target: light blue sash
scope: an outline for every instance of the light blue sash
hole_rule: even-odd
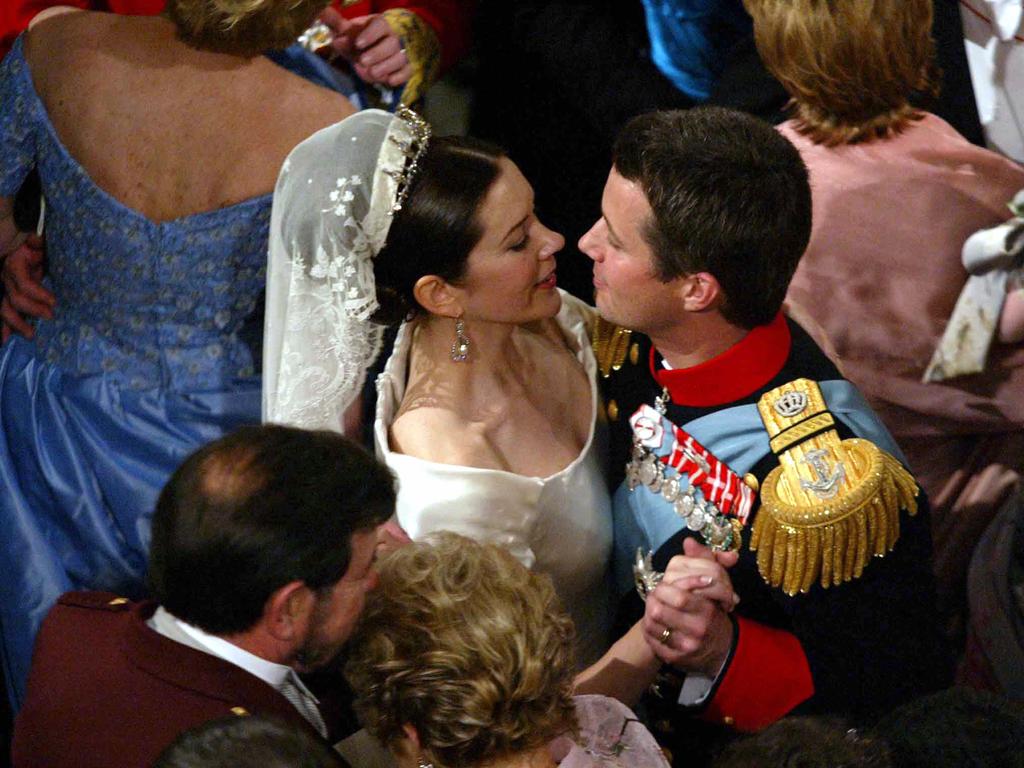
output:
[[[684,526],[684,522],[662,496],[641,485],[631,492],[624,481],[617,490],[613,499],[614,546],[613,563],[616,587],[619,596],[633,587],[632,566],[637,548],[655,552]],[[770,453],[769,439],[755,403],[723,409],[685,424],[681,427],[741,477]],[[831,413],[857,436],[871,441],[906,465],[906,459],[887,430],[855,387],[847,380],[831,380],[818,383]],[[672,449],[672,423],[663,416],[662,423],[666,438],[661,448],[653,452],[661,457]]]

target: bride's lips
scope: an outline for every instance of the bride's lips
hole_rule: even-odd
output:
[[[557,283],[556,273],[553,269],[547,276],[536,284],[538,288],[547,289],[555,288]]]

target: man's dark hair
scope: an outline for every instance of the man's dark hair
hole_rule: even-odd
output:
[[[960,687],[955,687],[938,692],[903,705],[879,720],[874,729],[876,735],[889,743],[894,764],[900,768],[952,768],[962,766],[981,768],[1024,768],[1024,704],[989,692]]]
[[[469,137],[450,136],[433,139],[421,159],[402,210],[395,215],[384,247],[373,261],[379,308],[373,319],[380,324],[392,324],[423,311],[415,299],[413,289],[417,281],[425,275],[436,275],[451,283],[458,283],[465,274],[469,255],[484,233],[476,213],[500,171],[498,162],[504,153],[497,147]]]
[[[893,768],[885,745],[850,728],[840,720],[822,717],[785,717],[753,735],[732,743],[713,764],[715,768],[833,768],[838,765],[847,768]]]
[[[152,593],[166,609],[179,618],[212,634],[229,634],[251,629],[262,615],[266,600],[279,588],[297,579],[316,591],[329,589],[344,575],[351,559],[351,535],[383,523],[394,511],[395,495],[392,473],[354,442],[332,432],[313,432],[280,426],[245,427],[193,453],[176,471],[160,495],[153,520],[149,576]]]
[[[243,716],[211,721],[183,732],[157,759],[152,768],[276,768],[341,768],[345,765],[329,748],[299,728],[272,719],[259,716]]]
[[[733,324],[749,329],[770,322],[781,308],[790,280],[810,238],[811,200],[806,167],[794,146],[771,126],[751,116],[723,108],[708,107],[681,111],[652,112],[632,119],[620,133],[614,148],[613,166],[620,175],[641,185],[653,214],[641,229],[654,255],[655,275],[665,281],[704,270],[716,277],[726,295],[722,315]]]

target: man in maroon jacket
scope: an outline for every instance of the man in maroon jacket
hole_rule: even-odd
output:
[[[161,494],[154,517],[149,577],[156,601],[137,604],[109,593],[76,592],[64,595],[45,620],[36,643],[26,700],[14,726],[13,764],[17,767],[144,768],[183,730],[212,719],[249,713],[275,716],[332,742],[343,736],[341,709],[316,696],[297,673],[330,669],[362,610],[365,595],[377,583],[372,564],[379,525],[394,512],[394,487],[389,471],[341,435],[266,426],[245,428],[196,452],[178,469]]]

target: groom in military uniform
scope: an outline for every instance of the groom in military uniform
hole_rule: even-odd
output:
[[[579,243],[593,261],[596,305],[604,320],[595,331],[595,347],[606,381],[606,407],[612,430],[616,581],[624,616],[643,616],[644,638],[664,665],[659,694],[649,701],[662,737],[692,760],[694,743],[705,749],[710,735],[757,730],[790,713],[829,713],[865,723],[912,697],[948,684],[949,664],[934,606],[927,505],[892,438],[858,393],[800,327],[781,312],[787,287],[811,233],[811,201],[806,170],[796,149],[767,124],[733,111],[709,108],[643,115],[631,121],[619,136],[602,201],[602,216]],[[740,601],[734,611],[673,583],[682,575],[699,572],[730,581]]]

